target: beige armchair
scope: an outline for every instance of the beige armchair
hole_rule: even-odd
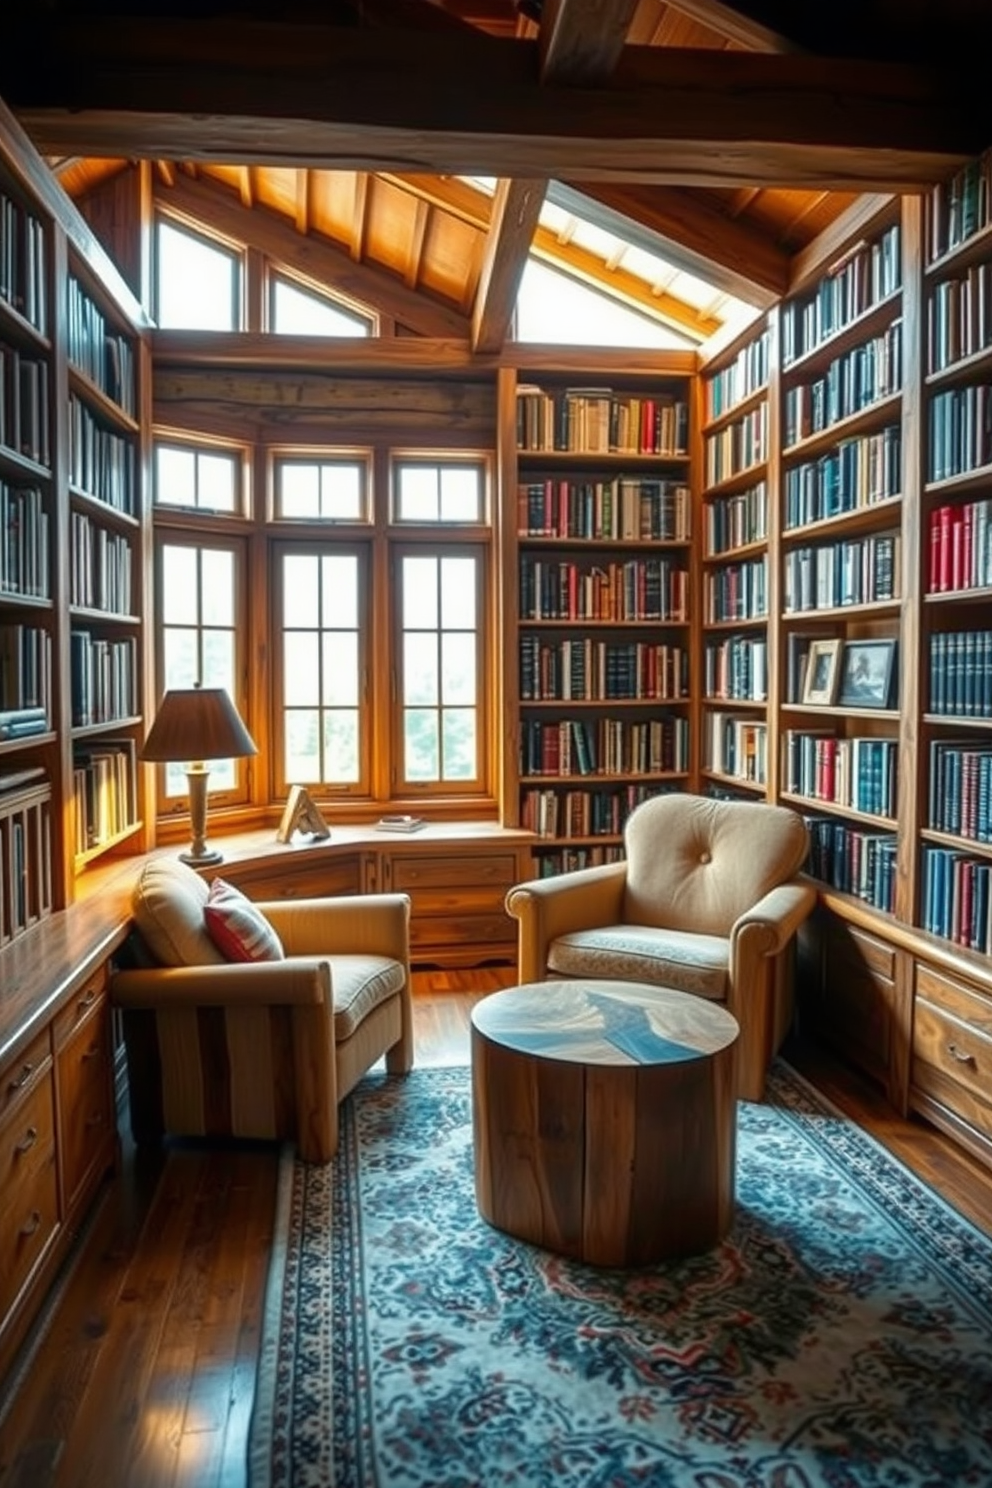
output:
[[[325,1162],[335,1154],[338,1138],[338,1104],[382,1054],[391,1073],[406,1073],[414,1061],[409,951],[409,897],[401,893],[257,904],[284,945],[285,960],[226,962],[203,927],[207,886],[180,862],[165,859],[148,862],[134,891],[135,925],[158,966],[117,972],[111,983],[112,1001],[122,1010],[132,1128],[136,1141],[159,1139],[163,1134],[292,1139],[305,1161]]]
[[[648,800],[631,813],[625,832],[626,861],[521,884],[508,891],[507,911],[519,920],[519,976],[524,983],[559,977],[631,980],[677,989],[724,1003],[741,1026],[737,1057],[738,1094],[744,1099],[762,1099],[767,1068],[788,1029],[792,1008],[791,941],[816,900],[812,887],[793,880],[807,853],[807,830],[801,817],[791,809],[673,793]]]

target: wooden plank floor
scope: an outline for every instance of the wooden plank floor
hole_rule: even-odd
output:
[[[120,1174],[109,1185],[43,1331],[0,1387],[0,1486],[9,1488],[245,1488],[247,1442],[278,1165],[272,1146],[239,1143],[218,1151],[181,1143],[162,1153],[126,1153]],[[874,1089],[820,1051],[796,1047],[789,1057],[827,1096],[893,1150],[979,1225],[992,1232],[992,1175],[923,1122],[900,1120]],[[421,1065],[467,1062],[469,1009],[480,996],[514,980],[510,969],[475,972],[425,972],[415,974],[417,1061]]]

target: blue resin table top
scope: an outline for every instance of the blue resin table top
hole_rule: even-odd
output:
[[[732,1044],[740,1033],[736,1020],[720,1005],[686,993],[646,984],[582,979],[527,984],[488,995],[473,1007],[472,1023],[477,1032],[491,1042],[523,1054],[591,1065],[653,1065],[679,1063],[709,1056]]]

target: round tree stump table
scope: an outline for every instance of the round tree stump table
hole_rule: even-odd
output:
[[[659,987],[612,981],[575,980],[524,985],[488,995],[472,1011],[472,1081],[476,1198],[481,1215],[492,1225],[528,1242],[598,1266],[635,1267],[710,1248],[725,1235],[733,1218],[736,1109],[733,1066],[738,1024],[726,1010],[703,999]]]

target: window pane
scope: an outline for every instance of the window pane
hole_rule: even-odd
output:
[[[169,628],[163,634],[164,689],[192,687],[198,678],[198,637],[195,629],[185,629]]]
[[[406,709],[404,715],[404,751],[405,777],[411,781],[435,781],[439,779],[439,760],[438,715],[433,709]]]
[[[337,710],[325,713],[324,726],[325,771],[324,778],[325,782],[356,783],[360,780],[359,730],[358,712]]]
[[[226,550],[204,549],[201,553],[201,578],[203,597],[203,612],[202,617],[204,625],[233,625],[235,613],[234,596],[234,554]]]
[[[234,512],[236,505],[236,473],[234,456],[200,453],[197,457],[198,473],[198,506],[212,510]]]
[[[202,673],[203,685],[209,687],[224,687],[233,698],[235,692],[234,665],[234,633],[230,630],[223,631],[204,629],[202,643],[203,652]]]
[[[440,516],[442,521],[461,522],[478,522],[482,514],[481,489],[481,471],[476,467],[455,467],[442,467],[440,474],[441,491]]]
[[[199,618],[198,599],[197,549],[190,547],[164,544],[162,551],[162,608],[163,620],[166,625],[179,624],[196,624]]]
[[[316,627],[319,621],[320,579],[320,558],[315,555],[285,555],[283,561],[283,607],[284,623],[286,627]]]
[[[398,502],[397,519],[403,521],[415,521],[436,522],[439,514],[438,470],[435,466],[419,465],[407,465],[398,468]]]
[[[321,465],[321,514],[325,519],[340,520],[364,520],[363,499],[363,467],[356,462],[334,462]]]
[[[445,633],[441,641],[442,673],[441,699],[446,705],[459,704],[474,706],[477,697],[476,684],[476,645],[474,636],[461,633]]]
[[[238,266],[237,259],[233,253],[164,221],[158,221],[156,234],[157,308],[158,325],[162,327],[219,330],[235,329],[234,313]]]
[[[232,760],[223,760],[210,762],[210,772],[208,787],[208,792],[228,790],[233,790],[237,784],[236,763]]]
[[[322,296],[277,277],[272,280],[272,302],[271,319],[273,331],[278,333],[335,336],[368,336],[372,329],[371,321]]]
[[[443,629],[474,629],[476,624],[476,611],[477,563],[475,559],[446,557],[441,560],[441,624]]]
[[[359,661],[357,633],[336,632],[332,634],[325,633],[323,640],[324,666],[324,694],[326,703],[331,706],[342,707],[357,707],[359,700]]]
[[[327,628],[352,628],[356,626],[358,615],[358,566],[356,558],[352,555],[324,556],[322,560],[323,625]]]
[[[403,629],[436,629],[438,622],[437,573],[437,560],[433,558],[408,557],[403,558]]]
[[[161,505],[196,506],[195,468],[195,457],[193,451],[158,445],[155,451],[155,502]]]
[[[278,471],[279,515],[285,518],[316,518],[320,511],[320,492],[319,471],[316,464],[297,462],[279,462]]]
[[[319,712],[315,709],[304,711],[285,711],[284,716],[285,742],[285,776],[291,782],[316,781],[320,780]]]
[[[318,644],[318,636],[316,632],[287,631],[284,636],[284,701],[287,706],[318,706],[320,702],[320,678]]]
[[[474,709],[446,709],[442,712],[444,779],[452,781],[474,779],[476,772],[476,723]]]
[[[404,636],[403,679],[403,699],[405,705],[434,705],[439,700],[437,642],[435,634],[408,633]]]

